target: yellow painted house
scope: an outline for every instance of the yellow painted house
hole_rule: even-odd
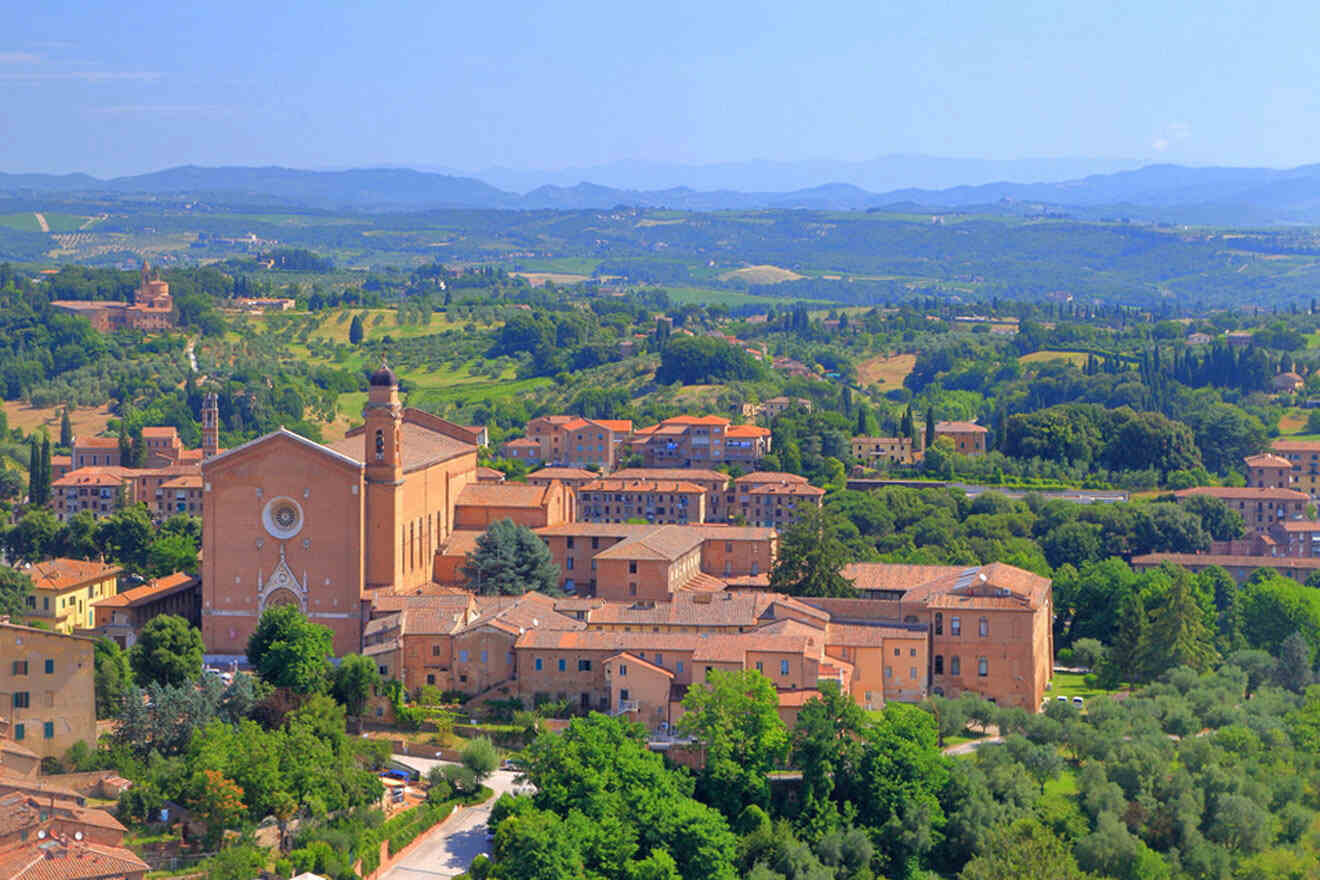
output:
[[[118,578],[122,571],[120,567],[97,561],[58,558],[26,566],[23,570],[33,581],[34,591],[27,601],[29,618],[49,623],[54,631],[68,635],[80,628],[91,628],[95,625],[93,603],[116,595]]]

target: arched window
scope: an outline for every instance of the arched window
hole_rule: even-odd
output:
[[[384,456],[384,434],[383,430],[377,430],[375,437],[375,453],[377,462],[383,462]]]

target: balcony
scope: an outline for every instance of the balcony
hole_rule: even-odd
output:
[[[639,705],[638,701],[634,700],[620,700],[616,705],[611,715],[619,715],[628,713],[638,711]]]

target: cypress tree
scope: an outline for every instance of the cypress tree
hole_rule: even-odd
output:
[[[63,409],[60,426],[60,446],[64,448],[71,448],[73,441],[73,432],[68,408]]]
[[[933,407],[929,407],[926,413],[925,438],[925,447],[930,448],[935,444],[935,420]]]
[[[51,462],[52,452],[52,445],[49,436],[45,434],[42,443],[41,478],[41,504],[47,504],[50,499],[50,489],[52,478],[52,466]]]
[[[40,500],[41,466],[41,453],[39,444],[36,435],[31,435],[28,442],[29,448],[29,502],[34,505],[44,503]]]

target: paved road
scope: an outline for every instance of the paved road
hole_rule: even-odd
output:
[[[497,771],[485,783],[497,794],[484,804],[461,808],[442,825],[428,834],[424,839],[407,857],[381,876],[381,880],[437,880],[454,877],[464,871],[478,854],[491,852],[487,835],[487,821],[494,803],[500,793],[517,791],[516,774],[508,771]],[[412,756],[408,758],[410,764],[443,765],[450,762],[422,759]]]

